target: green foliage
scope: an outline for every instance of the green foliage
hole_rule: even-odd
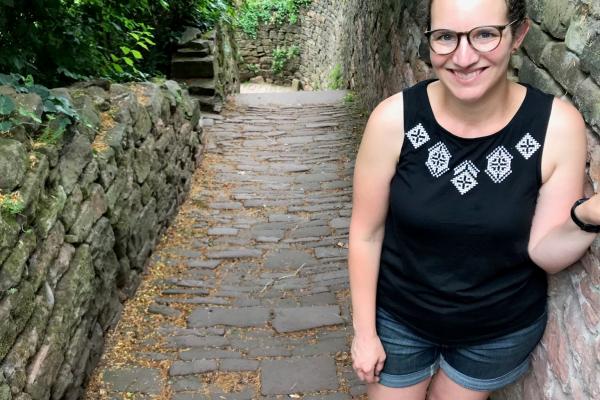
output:
[[[22,1],[0,0],[0,71],[17,73],[26,76],[31,75],[38,82],[48,86],[67,85],[73,81],[99,77],[120,81],[142,80],[157,75],[166,75],[170,67],[170,56],[183,29],[187,26],[197,27],[204,31],[209,30],[218,21],[233,22],[232,0],[46,0]]]
[[[11,215],[16,215],[22,213],[24,209],[24,202],[19,192],[18,191],[10,194],[11,195],[6,195],[0,194],[0,212]]]
[[[344,87],[344,81],[343,72],[340,64],[338,62],[331,71],[329,75],[329,88],[332,89],[336,90],[341,89]]]
[[[256,74],[260,71],[260,66],[257,64],[245,64],[246,67],[251,73]]]
[[[295,45],[288,47],[278,47],[273,50],[272,59],[273,57],[271,70],[276,76],[282,73],[285,68],[288,62],[293,58],[299,56],[300,52],[299,47]]]
[[[0,134],[9,132],[15,126],[29,123],[30,120],[42,125],[42,134],[33,140],[45,143],[56,143],[62,136],[70,124],[80,121],[79,114],[67,98],[53,95],[49,89],[41,85],[34,84],[32,76],[25,77],[15,74],[8,75],[0,74],[0,85],[7,85],[12,87],[19,93],[34,93],[40,96],[43,106],[43,111],[41,119],[30,111],[16,105],[10,97],[4,95],[0,95]]]
[[[273,23],[279,25],[288,22],[294,25],[297,21],[300,8],[309,5],[312,0],[245,0],[240,7],[237,18],[237,25],[249,36],[255,39],[259,25],[264,24]]]
[[[343,102],[347,105],[353,104],[356,100],[356,95],[354,92],[350,91],[348,91],[348,92],[345,96],[344,95]]]

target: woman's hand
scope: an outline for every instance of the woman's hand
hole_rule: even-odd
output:
[[[369,383],[375,383],[379,381],[379,374],[383,368],[384,363],[386,356],[379,337],[375,335],[367,337],[355,335],[352,342],[351,351],[353,362],[353,367],[359,379],[364,382]]]

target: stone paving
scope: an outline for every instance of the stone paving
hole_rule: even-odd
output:
[[[197,172],[188,200],[152,256],[148,271],[135,297],[127,302],[117,327],[108,337],[105,352],[87,390],[86,399],[280,399],[289,398],[335,400],[364,398],[364,388],[352,371],[349,350],[351,331],[347,267],[346,262],[353,162],[362,119],[343,100],[344,92],[320,93],[262,95],[260,105],[245,94],[212,121],[206,119],[205,139],[208,143],[202,166]]]

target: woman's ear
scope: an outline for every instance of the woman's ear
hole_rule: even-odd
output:
[[[513,51],[516,51],[521,45],[524,39],[530,28],[530,23],[529,18],[526,17],[516,29],[514,33],[513,47]]]

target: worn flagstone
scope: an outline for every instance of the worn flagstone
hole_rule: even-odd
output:
[[[343,103],[344,92],[306,92],[298,93],[261,94],[260,98],[241,94],[205,127],[205,157],[194,178],[188,199],[152,256],[148,269],[150,278],[138,290],[140,294],[129,301],[131,310],[125,309],[114,336],[116,345],[109,346],[98,368],[93,392],[88,392],[84,400],[133,398],[137,399],[168,398],[172,400],[225,399],[271,400],[293,398],[339,400],[364,398],[365,386],[353,375],[349,352],[352,333],[346,259],[352,192],[352,174],[357,143],[364,122],[350,105]]]

